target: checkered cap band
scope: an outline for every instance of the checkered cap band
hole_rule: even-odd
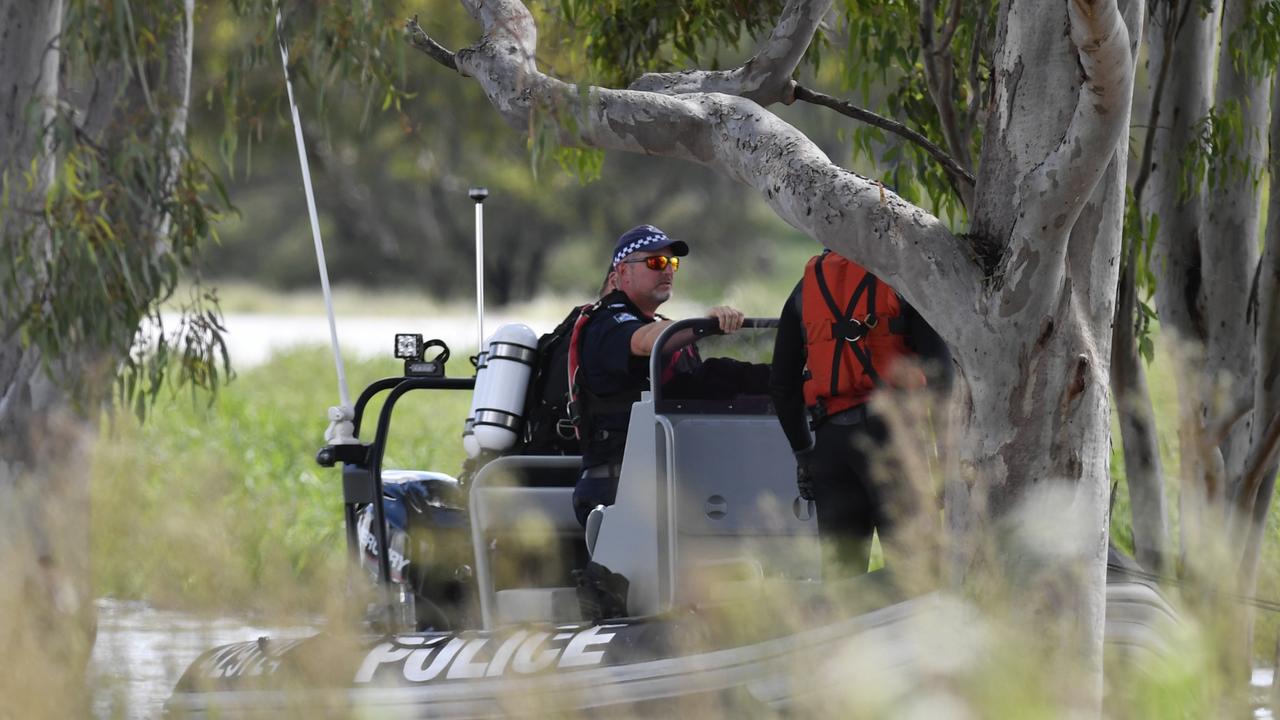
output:
[[[615,252],[612,263],[617,264],[629,255],[652,245],[665,244],[671,244],[667,235],[656,228],[652,228],[653,232],[635,239],[624,245]]]
[[[683,256],[689,253],[688,244],[681,240],[672,239],[664,232],[656,227],[647,224],[634,227],[619,237],[613,253],[611,267],[615,266],[629,255],[639,251],[650,250],[658,250],[670,247],[674,256]]]

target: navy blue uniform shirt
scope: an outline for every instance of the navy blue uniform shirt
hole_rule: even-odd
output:
[[[582,328],[579,349],[578,381],[582,389],[599,398],[611,399],[610,405],[624,404],[638,400],[641,392],[649,388],[649,358],[631,354],[631,339],[636,331],[655,320],[643,314],[623,291],[616,290],[603,298],[601,307]],[[590,414],[584,434],[583,467],[619,462],[629,419],[629,412],[593,412],[589,397],[582,400],[584,414]]]
[[[616,290],[603,299],[601,309],[583,326],[579,350],[579,383],[599,397],[631,392],[637,393],[648,388],[649,359],[631,354],[631,339],[635,332],[656,319],[644,315],[630,300],[624,292]]]
[[[631,354],[631,339],[635,332],[656,319],[644,315],[623,291],[613,291],[602,300],[602,306],[582,328],[579,349],[578,382],[583,396],[589,394],[602,401],[593,410],[590,397],[582,398],[583,466],[588,468],[607,463],[620,463],[630,416],[630,405],[640,399],[640,393],[650,388],[650,357]],[[713,358],[703,361],[694,345],[687,345],[670,353],[664,353],[662,381],[665,395],[675,398],[730,398],[740,394],[765,394],[768,390],[768,366],[741,362],[726,358]]]

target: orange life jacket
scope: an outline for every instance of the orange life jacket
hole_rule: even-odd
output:
[[[866,403],[878,385],[887,384],[897,387],[920,387],[924,385],[924,375],[914,368],[894,367],[903,358],[915,355],[906,344],[906,319],[903,312],[903,302],[893,289],[857,264],[829,250],[811,259],[806,266],[801,292],[802,316],[806,339],[808,375],[803,387],[805,402],[815,421]]]

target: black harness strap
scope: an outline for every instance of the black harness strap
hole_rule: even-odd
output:
[[[863,279],[855,289],[847,306],[842,312],[829,287],[822,266],[828,254],[824,253],[815,264],[815,277],[819,290],[833,317],[832,332],[836,342],[833,354],[830,378],[830,396],[837,396],[839,389],[839,373],[843,348],[847,344],[865,371],[878,384],[879,378],[872,364],[870,353],[858,343],[877,322],[875,303],[876,277],[870,273],[865,273]],[[868,293],[866,322],[859,321],[853,317],[858,302],[864,293]]]

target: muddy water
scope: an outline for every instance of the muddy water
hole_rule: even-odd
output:
[[[314,630],[305,626],[269,627],[234,618],[204,618],[186,613],[154,609],[144,603],[102,599],[97,602],[98,618],[98,634],[91,661],[90,674],[94,695],[93,709],[96,718],[157,718],[167,697],[184,670],[200,653],[217,645],[255,639],[260,636],[297,637],[312,634]]]

